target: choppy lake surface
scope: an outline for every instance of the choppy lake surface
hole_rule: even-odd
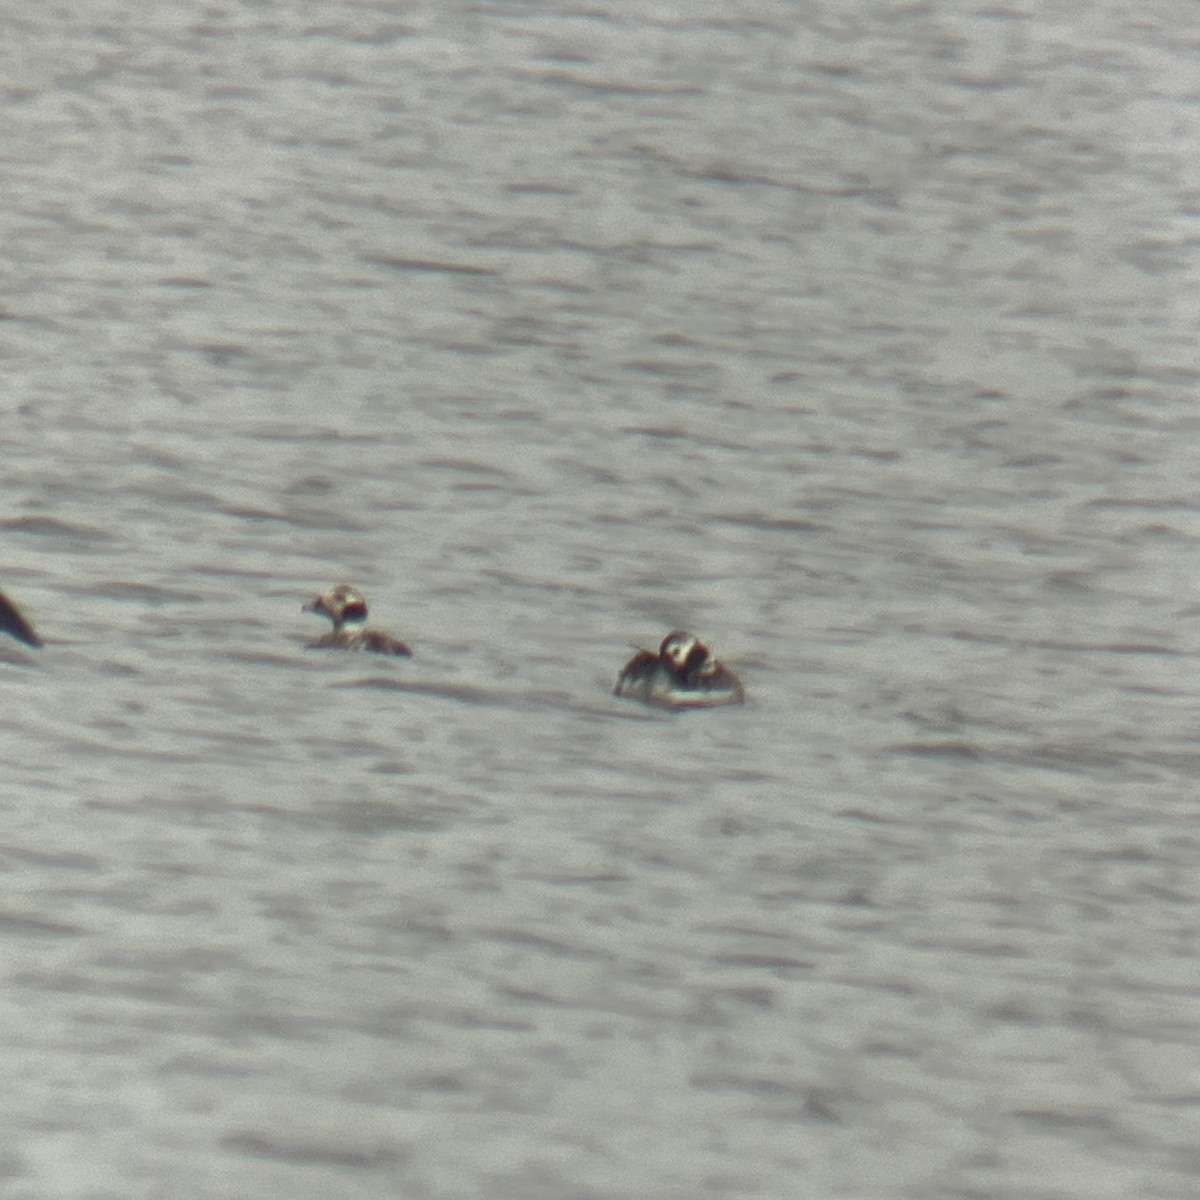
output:
[[[1197,989],[1198,307],[1199,127],[1193,6],[708,4],[233,3],[28,9],[5,16],[2,354],[8,403],[0,507],[0,582],[40,628],[46,649],[0,648],[3,1097],[0,1192],[5,1199],[271,1196],[622,1200],[629,1197],[1186,1198],[1200,1186],[1200,1002]],[[746,707],[671,717],[609,696],[619,665],[674,626],[700,632],[746,681]],[[300,603],[340,578],[364,588],[378,623],[414,644],[413,661],[305,653],[320,628]]]

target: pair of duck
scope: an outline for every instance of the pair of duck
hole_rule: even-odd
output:
[[[662,641],[658,651],[639,650],[621,671],[613,694],[669,708],[711,707],[744,702],[745,692],[736,675],[711,655],[710,649],[689,632],[673,631]],[[368,607],[364,595],[351,585],[342,584],[329,588],[303,606],[303,611],[324,615],[332,622],[333,630],[309,644],[309,648],[374,652],[411,657],[411,647],[386,633],[366,626]],[[42,641],[15,605],[0,591],[0,629],[33,648],[42,647]]]
[[[708,647],[688,631],[672,631],[662,642],[657,652],[640,649],[621,671],[613,695],[669,708],[711,707],[744,702],[744,688],[734,673],[714,657]],[[333,630],[308,645],[314,649],[335,648],[356,651],[361,650],[412,657],[410,646],[386,633],[366,627],[367,603],[360,590],[342,583],[325,591],[303,606],[303,611],[321,614],[331,619]]]

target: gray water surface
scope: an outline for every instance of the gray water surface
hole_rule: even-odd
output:
[[[93,3],[0,13],[5,470],[0,475],[0,583],[38,626],[47,648],[0,647],[0,1115],[2,1200],[274,1197],[426,1200],[1189,1199],[1200,1191],[1197,744],[1200,113],[1192,4],[995,5],[366,3]],[[746,707],[671,717],[609,696],[620,664],[673,627],[695,629],[743,676]],[[305,652],[320,627],[300,604],[341,578],[365,589],[377,623],[414,644],[412,662]]]

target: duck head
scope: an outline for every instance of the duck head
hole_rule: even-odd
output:
[[[368,610],[366,599],[357,589],[350,585],[340,584],[327,589],[303,606],[302,611],[318,613],[326,616],[332,621],[335,631],[342,629],[343,625],[360,626],[366,621]]]
[[[666,663],[678,678],[682,679],[702,669],[710,659],[710,650],[693,635],[687,632],[676,630],[666,636],[660,647],[660,659]]]

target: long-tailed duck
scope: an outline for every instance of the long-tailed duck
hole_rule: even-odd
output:
[[[675,630],[663,640],[657,653],[642,649],[625,665],[614,689],[614,695],[671,708],[697,708],[741,703],[746,699],[743,686],[734,673],[713,657],[709,649],[692,634]]]
[[[329,617],[333,624],[333,630],[307,645],[312,649],[335,648],[356,651],[367,651],[411,657],[412,651],[408,645],[381,631],[364,627],[368,611],[366,598],[353,586],[341,584],[329,588],[302,607],[302,611],[319,613]]]
[[[13,602],[0,591],[0,629],[29,646],[39,648],[44,644]]]

